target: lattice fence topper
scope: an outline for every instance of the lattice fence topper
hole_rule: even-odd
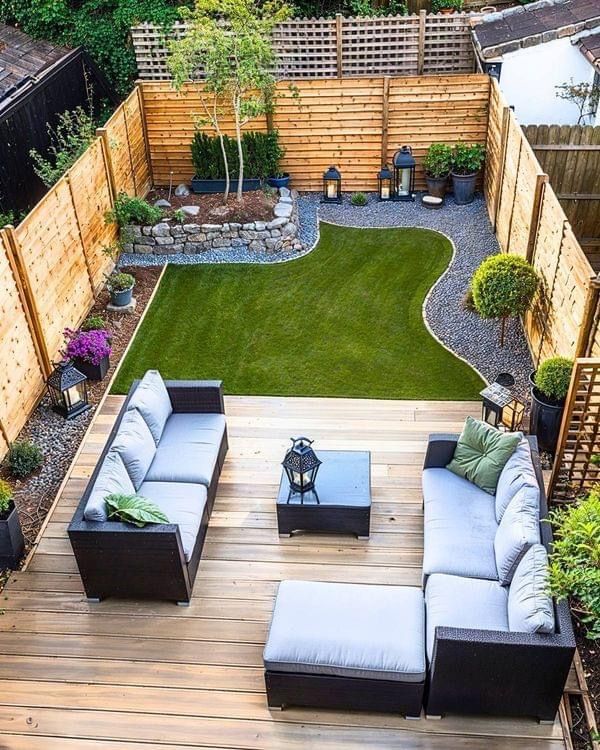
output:
[[[273,39],[278,61],[277,75],[281,78],[311,78],[384,75],[419,75],[425,73],[462,73],[474,71],[475,62],[470,30],[478,14],[431,15],[422,11],[419,15],[401,16],[344,18],[340,15],[327,19],[293,19],[280,24],[274,29]],[[187,30],[187,24],[179,22],[169,29],[150,23],[139,24],[131,29],[139,76],[142,80],[166,80],[170,78],[167,66],[167,39],[183,37]]]

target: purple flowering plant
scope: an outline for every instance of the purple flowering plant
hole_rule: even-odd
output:
[[[93,365],[98,365],[105,356],[110,356],[112,349],[110,340],[111,335],[109,331],[104,329],[100,329],[85,331],[74,331],[70,329],[65,329],[64,333],[65,339],[65,348],[63,352],[65,359],[74,359],[78,358]]]

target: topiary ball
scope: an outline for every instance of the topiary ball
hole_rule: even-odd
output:
[[[574,364],[573,360],[563,357],[555,357],[547,360],[542,363],[537,370],[534,379],[535,384],[537,389],[548,398],[557,401],[561,401],[565,399],[568,392],[573,368]]]
[[[490,319],[505,318],[523,314],[530,306],[539,283],[537,275],[531,264],[521,257],[507,254],[497,254],[484,260],[474,274],[471,281],[471,288],[474,307],[481,317]]]
[[[40,448],[36,444],[31,441],[22,441],[10,444],[8,455],[8,463],[11,475],[16,477],[23,478],[28,476],[40,467],[43,462],[43,454]]]

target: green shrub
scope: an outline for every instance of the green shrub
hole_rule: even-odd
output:
[[[246,176],[264,179],[277,175],[280,171],[280,163],[284,152],[279,142],[279,137],[276,131],[265,133],[249,131],[243,134],[242,141]],[[196,177],[200,179],[225,179],[225,170],[220,141],[217,136],[212,136],[202,131],[196,131],[190,147]],[[228,163],[230,167],[230,177],[232,181],[237,178],[239,171],[239,164],[236,140],[224,135],[224,144]]]
[[[450,172],[452,165],[452,156],[453,154],[451,146],[443,143],[432,143],[428,148],[423,164],[424,169],[427,175],[432,178],[438,178],[447,177]]]
[[[131,197],[124,193],[119,193],[115,201],[114,207],[104,215],[107,223],[111,223],[116,222],[119,227],[123,227],[130,224],[143,225],[151,225],[159,222],[163,215],[160,209],[151,205],[143,199],[138,197]]]
[[[127,523],[130,523],[140,528],[149,523],[165,524],[169,523],[169,520],[159,507],[145,498],[137,495],[112,494],[105,497],[105,502],[107,507],[108,519],[116,518]]]
[[[553,551],[550,558],[550,590],[559,599],[570,597],[575,598],[574,611],[583,610],[582,619],[586,625],[588,638],[600,638],[600,487],[596,486],[589,494],[587,498],[567,507],[551,511],[549,517],[554,529]]]
[[[0,513],[5,514],[10,507],[13,496],[13,491],[11,485],[7,481],[0,479]]]
[[[353,16],[376,17],[395,15],[407,15],[408,11],[407,4],[399,0],[390,0],[386,3],[377,3],[372,0],[348,0],[348,10]],[[321,17],[313,11],[309,10],[307,14],[311,17]]]
[[[15,225],[15,215],[13,211],[5,211],[7,212],[0,211],[0,229],[7,225]]]
[[[453,150],[452,163],[452,170],[455,174],[462,175],[469,175],[478,172],[484,164],[485,158],[485,149],[483,145],[479,144],[473,144],[457,143]]]
[[[463,0],[431,0],[431,13],[439,13],[443,9],[452,9],[459,12],[463,10]]]
[[[108,330],[108,324],[106,320],[100,315],[90,315],[82,324],[79,329],[83,331],[100,330]]]
[[[23,478],[28,476],[40,467],[43,463],[43,454],[40,448],[36,444],[31,441],[14,442],[10,445],[7,459],[10,472],[15,477]]]
[[[535,385],[545,396],[556,401],[560,401],[566,398],[569,387],[574,364],[573,360],[563,357],[556,357],[545,360],[538,368],[535,375]]]
[[[368,201],[367,196],[362,192],[357,192],[352,194],[351,199],[351,204],[354,206],[365,206]]]
[[[474,273],[471,282],[473,304],[478,314],[485,319],[502,319],[501,346],[504,342],[504,331],[506,318],[523,314],[530,306],[539,283],[535,270],[526,260],[518,256],[499,254],[485,259]]]
[[[120,272],[114,272],[109,275],[106,282],[106,286],[109,292],[113,293],[116,292],[120,292],[128,290],[132,288],[135,282],[134,276],[128,273]]]

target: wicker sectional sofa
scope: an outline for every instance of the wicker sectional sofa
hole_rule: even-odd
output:
[[[68,533],[87,596],[92,601],[111,596],[171,600],[182,604],[189,603],[220,475],[228,448],[221,381],[164,381],[156,371],[149,371],[142,380],[134,383],[125,401],[68,529]],[[171,522],[167,524],[150,524],[141,528],[107,518],[104,497],[116,492],[126,494],[137,493],[157,504]]]

